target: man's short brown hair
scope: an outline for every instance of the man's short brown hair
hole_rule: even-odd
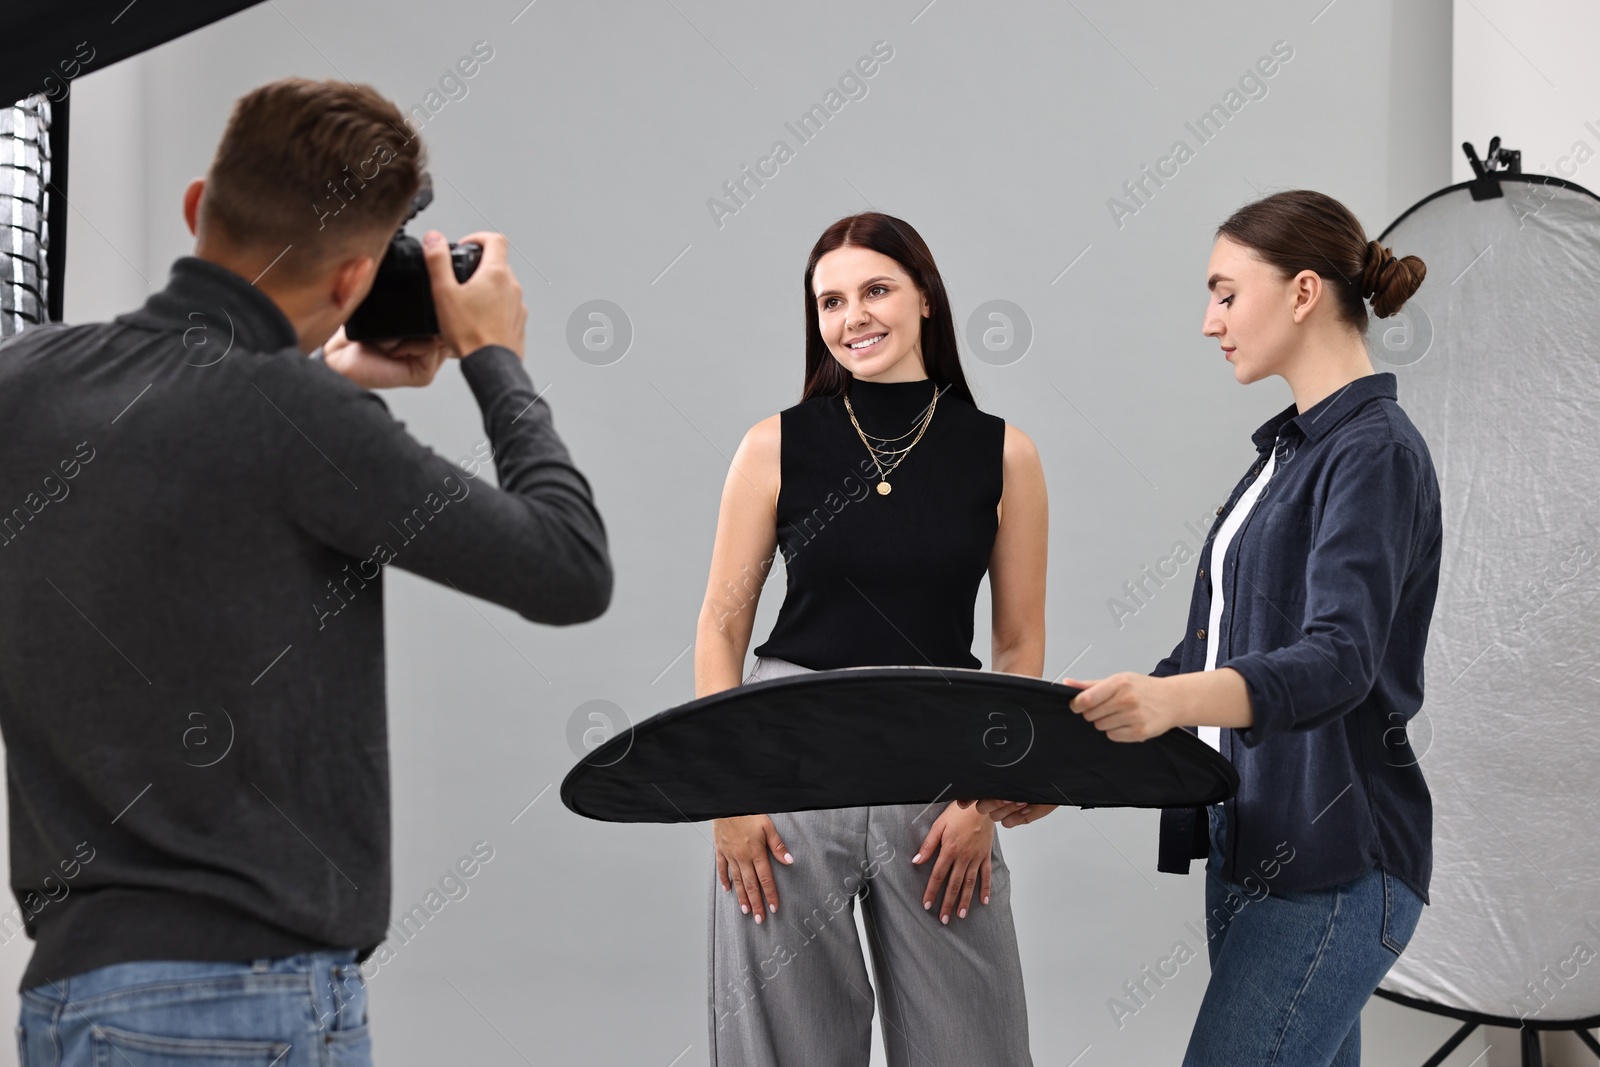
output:
[[[400,110],[370,86],[332,80],[285,78],[254,89],[237,100],[210,168],[199,208],[198,230],[213,229],[229,245],[285,254],[274,264],[274,272],[302,279],[392,233],[405,217],[421,183],[426,154],[419,136],[407,128]]]

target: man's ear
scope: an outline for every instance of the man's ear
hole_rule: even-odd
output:
[[[196,178],[187,186],[183,200],[183,213],[185,221],[191,234],[197,236],[198,208],[205,185],[205,178]]]
[[[342,314],[350,312],[364,299],[370,290],[378,263],[370,254],[361,254],[345,260],[337,267],[332,279],[331,299]]]

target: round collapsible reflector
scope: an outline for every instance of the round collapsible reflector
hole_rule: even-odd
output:
[[[1580,187],[1540,175],[1501,175],[1440,190],[1409,210],[1379,238],[1398,255],[1417,254],[1427,265],[1426,281],[1393,319],[1373,321],[1367,344],[1380,369],[1395,369],[1401,405],[1425,437],[1440,479],[1445,547],[1426,657],[1426,702],[1407,728],[1434,802],[1432,898],[1411,940],[1380,986],[1388,998],[1463,1019],[1539,1030],[1600,1024],[1600,804],[1596,603],[1600,600],[1600,299],[1600,198]]]
[[[664,711],[618,734],[583,757],[562,782],[561,798],[572,811],[592,819],[625,822],[675,822],[774,812],[990,798],[1091,807],[1178,807],[1216,803],[1234,794],[1238,783],[1232,765],[1194,735],[1178,729],[1145,742],[1114,742],[1067,706],[1080,690],[1025,676],[962,668],[861,667],[805,673],[744,684]]]

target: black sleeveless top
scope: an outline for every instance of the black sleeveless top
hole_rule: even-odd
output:
[[[1003,486],[1004,419],[981,411],[946,388],[921,439],[888,478],[892,492],[879,494],[877,468],[856,432],[840,397],[814,397],[781,412],[781,482],[777,506],[778,545],[786,565],[786,594],[770,637],[753,652],[819,670],[876,664],[981,668],[973,652],[975,594],[987,569],[998,525],[996,513]],[[863,431],[881,437],[908,436],[883,448],[909,445],[934,393],[933,381],[874,382],[851,378],[850,400]]]

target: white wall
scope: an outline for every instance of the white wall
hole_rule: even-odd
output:
[[[1455,64],[1452,73],[1452,180],[1467,181],[1473,176],[1459,143],[1470,140],[1481,158],[1491,137],[1499,135],[1506,147],[1522,150],[1523,172],[1554,175],[1600,192],[1600,68],[1595,51],[1600,42],[1600,4],[1575,0],[1533,4],[1504,0],[1455,0],[1454,35]]]

